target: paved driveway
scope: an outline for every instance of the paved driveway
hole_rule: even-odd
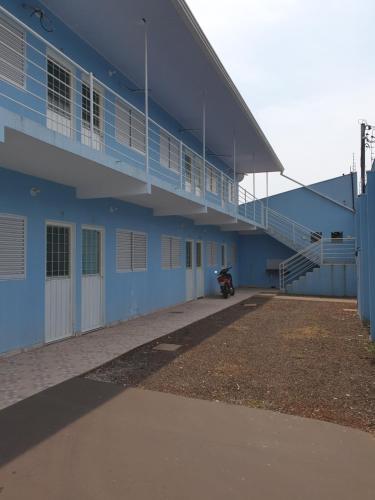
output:
[[[223,500],[373,500],[375,488],[375,442],[369,434],[332,424],[233,405],[191,399],[138,389],[125,389],[120,386],[83,379],[74,379],[21,402],[0,412],[0,457],[4,465],[0,469],[0,500]]]
[[[258,293],[260,289],[239,289],[234,297],[224,300],[219,297],[210,297],[190,302],[166,309],[131,320],[110,328],[105,328],[88,334],[72,337],[61,342],[47,345],[37,349],[7,357],[0,358],[0,409],[4,408],[45,389],[93,369],[143,344],[181,328],[242,301]]]

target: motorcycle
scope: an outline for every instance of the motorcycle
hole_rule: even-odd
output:
[[[220,271],[215,271],[215,274],[218,274],[217,278],[223,298],[227,299],[229,295],[233,296],[235,293],[235,289],[233,285],[232,275],[228,272],[231,268],[231,265],[230,267],[224,268]]]

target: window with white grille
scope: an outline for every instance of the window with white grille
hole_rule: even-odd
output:
[[[116,118],[115,122],[116,128],[116,139],[119,143],[135,149],[145,154],[145,118],[142,113],[129,106],[124,102],[117,99],[116,104]]]
[[[25,218],[22,217],[0,214],[0,280],[9,279],[25,279],[25,233],[26,223]]]
[[[147,234],[120,229],[118,229],[116,233],[116,262],[117,272],[136,271],[147,271]]]
[[[72,79],[71,72],[66,68],[51,58],[47,58],[47,85],[48,89],[47,126],[49,128],[67,136],[71,136],[72,120]]]
[[[160,164],[178,173],[179,172],[180,154],[180,144],[177,139],[174,138],[170,135],[162,130],[160,132]]]
[[[25,86],[25,34],[22,29],[9,22],[0,15],[0,78],[18,86],[23,87]]]
[[[182,239],[170,236],[164,235],[161,238],[161,263],[163,269],[175,269],[181,267],[181,240]]]
[[[207,185],[206,187],[207,191],[212,192],[210,193],[217,194],[218,192],[218,174],[213,167],[209,166],[207,166],[206,173],[206,181]]]
[[[216,242],[210,241],[208,242],[207,243],[207,257],[208,267],[212,267],[216,266],[217,262],[217,246]]]

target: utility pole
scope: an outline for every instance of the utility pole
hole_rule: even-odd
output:
[[[366,189],[366,155],[366,123],[363,121],[360,125],[361,134],[361,138],[360,157],[361,183],[361,193],[364,194]]]

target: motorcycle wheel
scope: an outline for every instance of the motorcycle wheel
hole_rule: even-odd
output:
[[[222,291],[223,297],[225,299],[227,299],[229,294],[229,290],[227,286],[225,286]]]
[[[235,289],[233,286],[230,290],[230,295],[233,296],[235,295]]]

